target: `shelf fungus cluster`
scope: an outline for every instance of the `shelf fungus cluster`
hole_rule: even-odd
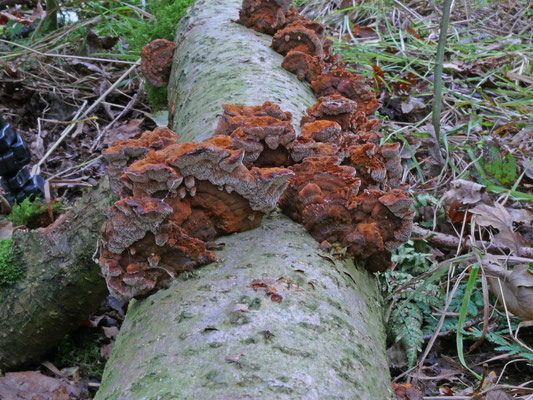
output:
[[[217,236],[259,227],[263,215],[275,208],[293,173],[289,169],[255,167],[252,163],[242,164],[246,151],[233,146],[228,136],[218,135],[202,142],[169,144],[156,151],[137,151],[138,159],[124,168],[120,178],[120,199],[106,211],[108,219],[103,225],[101,235],[100,265],[110,291],[115,296],[122,299],[145,296],[164,286],[179,273],[214,261],[213,241]],[[106,157],[113,162],[121,156],[126,159],[137,148],[133,140],[116,142],[106,153]],[[143,149],[160,147],[160,142],[167,138],[165,129],[144,133],[137,141],[138,147]],[[163,138],[157,136],[155,132],[162,134]]]
[[[347,256],[364,261],[369,271],[383,271],[391,265],[390,251],[408,240],[412,227],[413,209],[405,185],[400,183],[403,174],[398,143],[380,144],[379,121],[372,117],[379,104],[361,77],[345,70],[339,60],[331,51],[331,42],[325,38],[323,25],[302,18],[285,0],[244,0],[239,22],[254,29],[273,35],[272,48],[285,56],[283,66],[311,85],[318,99],[300,122],[301,134],[297,135],[292,123],[292,115],[269,101],[260,106],[224,105],[214,136],[199,143],[177,143],[178,136],[166,128],[159,128],[134,139],[118,141],[105,151],[113,190],[119,199],[107,212],[108,219],[103,225],[101,235],[100,264],[111,293],[122,300],[145,296],[164,286],[179,273],[215,261],[214,240],[218,236],[255,228],[261,223],[262,216],[279,205],[286,214],[303,225],[324,249],[335,243],[347,248]],[[153,60],[150,51],[158,51],[160,44],[143,52],[145,58]],[[153,70],[157,76],[163,69],[158,67]]]
[[[406,186],[400,183],[403,172],[398,143],[379,144],[381,137],[377,129],[381,122],[372,116],[380,104],[366,85],[363,78],[345,69],[339,59],[331,50],[331,41],[325,38],[323,25],[303,18],[285,1],[261,0],[250,1],[244,0],[238,21],[249,28],[273,35],[272,48],[284,56],[282,66],[310,84],[318,99],[316,103],[307,109],[307,115],[300,121],[301,135],[283,146],[277,153],[286,153],[283,165],[295,172],[279,202],[282,210],[305,227],[318,242],[338,243],[347,248],[347,255],[356,259],[364,259],[366,268],[372,271],[383,271],[391,265],[390,251],[409,239],[412,227],[413,210]],[[237,137],[240,133],[230,133],[230,138]]]

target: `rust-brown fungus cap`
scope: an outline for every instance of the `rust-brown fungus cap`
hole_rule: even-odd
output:
[[[282,111],[280,107],[270,102],[266,102],[261,106],[251,106],[228,104],[224,104],[222,105],[224,112],[220,117],[214,135],[229,135],[243,124],[246,119],[250,117],[271,117],[283,121],[290,122],[292,118],[291,113]]]
[[[332,70],[317,77],[312,83],[313,90],[317,96],[328,96],[338,94],[357,102],[358,107],[358,111],[362,111],[367,114],[371,114],[379,107],[379,103],[370,89],[365,83],[363,78],[344,69]]]
[[[358,173],[358,176],[362,178],[365,183],[364,188],[377,188],[386,189],[385,185],[389,186],[394,188],[398,186],[403,173],[403,169],[401,165],[401,158],[399,152],[399,143],[387,143],[382,146],[372,143],[352,145],[348,148],[349,160],[346,164],[355,167]]]
[[[295,130],[289,122],[279,120],[268,116],[264,117],[248,117],[241,126],[229,136],[234,149],[243,149],[245,153],[243,161],[244,165],[249,166],[253,165],[261,167],[279,167],[288,165],[288,156],[287,145],[295,140],[296,136]]]
[[[206,249],[204,241],[187,236],[180,227],[166,220],[172,213],[172,208],[161,200],[148,198],[126,198],[116,202],[107,212],[108,220],[104,223],[101,233],[100,266],[111,294],[122,300],[146,296],[156,289],[162,287],[179,272],[214,261],[214,254]]]
[[[304,117],[301,122],[302,127],[309,122],[313,122],[317,120],[327,120],[337,122],[341,127],[345,131],[352,129],[353,121],[357,107],[357,103],[354,101],[337,94],[334,95],[320,97],[316,103],[307,109],[308,117]]]
[[[141,53],[141,69],[144,76],[149,83],[158,87],[163,87],[168,85],[172,63],[172,60],[175,49],[175,44],[169,40],[163,39],[156,39],[143,47]]]
[[[364,186],[369,186],[357,177],[355,168],[348,166],[339,166],[337,157],[320,157],[318,158],[306,158],[302,163],[290,167],[296,174],[290,180],[289,186],[280,200],[280,206],[284,212],[303,225],[318,242],[338,243],[347,248],[347,255],[357,260],[365,260],[365,267],[371,271],[382,271],[391,266],[390,251],[409,239],[414,211],[410,209],[412,201],[405,191],[397,189],[386,192],[374,190],[359,190]]]
[[[245,26],[264,33],[273,34],[280,28],[285,25],[286,21],[285,14],[288,10],[291,0],[243,0],[242,6],[239,12],[239,18],[238,22]]]
[[[299,25],[290,25],[276,32],[273,38],[271,47],[277,52],[285,56],[291,51],[299,51],[321,59],[324,57],[322,42],[314,31],[303,26]]]
[[[292,50],[283,58],[282,67],[297,76],[299,80],[303,81],[304,80],[310,83],[320,75],[324,67],[322,60],[317,57],[314,57],[304,52]]]
[[[178,136],[168,128],[164,127],[159,127],[151,131],[144,131],[138,138],[128,139],[124,139],[113,142],[109,148],[104,150],[102,154],[108,165],[108,171],[111,189],[116,196],[120,197],[120,192],[123,187],[120,177],[122,176],[124,168],[133,162],[145,156],[151,150],[160,150],[171,144],[176,143]]]

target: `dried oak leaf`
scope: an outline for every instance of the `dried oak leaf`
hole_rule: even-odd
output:
[[[480,204],[469,211],[476,215],[475,220],[477,224],[485,227],[490,226],[500,231],[494,235],[494,239],[497,244],[502,245],[512,250],[515,254],[520,255],[520,251],[522,244],[521,236],[513,230],[513,219],[507,210],[500,203],[495,203],[494,207],[484,204]]]
[[[500,264],[497,260],[493,260],[490,255],[483,258],[483,265],[490,285],[490,289],[493,294],[498,297],[501,304],[504,300],[507,309],[517,316],[526,320],[533,320],[533,274],[530,272],[527,264],[515,265],[512,271],[508,270]]]
[[[452,181],[453,188],[447,191],[444,195],[446,201],[451,201],[455,200],[465,205],[470,204],[476,204],[480,201],[485,190],[485,185],[478,184],[474,182],[460,179],[457,179]]]

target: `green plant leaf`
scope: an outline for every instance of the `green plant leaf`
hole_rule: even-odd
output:
[[[481,161],[482,166],[488,174],[495,178],[498,182],[507,187],[514,183],[517,173],[516,159],[509,153],[503,155],[497,147],[492,144],[489,148],[489,153],[487,157]]]
[[[464,358],[463,343],[463,332],[462,330],[465,322],[471,295],[477,279],[479,268],[479,264],[475,262],[472,266],[468,282],[464,294],[457,327],[457,336],[456,334],[458,356],[461,363],[464,367],[480,380],[483,378],[468,367]]]

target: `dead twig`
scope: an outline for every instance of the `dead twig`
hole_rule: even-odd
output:
[[[433,245],[440,246],[447,248],[456,248],[460,245],[470,249],[483,247],[490,251],[499,252],[507,252],[512,251],[508,247],[485,241],[475,240],[468,241],[465,239],[461,240],[454,236],[441,233],[425,229],[415,225],[413,228],[413,238],[418,239],[424,239]],[[521,257],[533,257],[533,248],[529,247],[521,247]]]

